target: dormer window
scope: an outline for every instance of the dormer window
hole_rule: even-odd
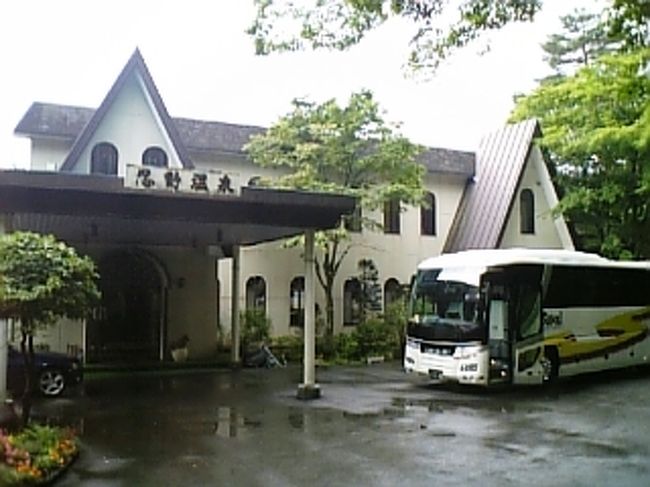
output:
[[[91,174],[117,175],[118,169],[118,153],[117,149],[114,145],[107,142],[103,142],[95,145],[92,150],[91,155]]]
[[[156,167],[160,167],[164,168],[168,167],[168,157],[165,151],[159,147],[153,146],[148,148],[143,152],[142,157],[142,165],[147,166]]]
[[[520,196],[520,230],[522,234],[535,234],[535,224],[534,220],[535,210],[534,192],[530,189],[526,188],[521,191]]]

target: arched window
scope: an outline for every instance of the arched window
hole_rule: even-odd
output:
[[[246,309],[251,310],[258,310],[266,312],[266,284],[264,278],[260,276],[249,277],[246,283]]]
[[[361,317],[361,302],[362,298],[361,293],[361,284],[357,278],[352,278],[345,281],[343,291],[343,325],[355,325],[359,324]]]
[[[392,199],[384,202],[384,233],[389,234],[400,234],[400,201],[397,199]]]
[[[534,192],[530,189],[526,188],[521,191],[520,196],[520,230],[522,234],[535,234],[535,223],[534,219],[535,209]]]
[[[429,192],[425,196],[425,204],[421,208],[421,235],[425,235],[436,236],[436,202],[434,194]]]
[[[400,300],[403,296],[402,287],[398,281],[398,280],[394,278],[390,278],[385,282],[384,287],[384,312],[391,304]]]
[[[290,326],[303,327],[304,325],[304,300],[305,284],[304,277],[295,277],[290,284]]]
[[[117,175],[118,169],[118,152],[116,147],[112,144],[104,142],[95,145],[91,152],[91,174]]]
[[[147,148],[142,155],[142,165],[156,167],[168,167],[168,157],[165,151],[161,148],[156,146],[152,146]]]

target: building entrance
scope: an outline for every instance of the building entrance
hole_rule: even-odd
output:
[[[123,251],[110,254],[101,260],[98,266],[100,275],[101,305],[94,318],[88,322],[87,333],[87,361],[97,363],[132,363],[142,361],[153,361],[161,359],[162,341],[164,335],[166,284],[159,264],[150,255],[140,251]]]

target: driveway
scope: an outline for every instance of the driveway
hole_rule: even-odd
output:
[[[536,389],[494,392],[415,385],[407,381],[396,363],[363,367],[336,367],[317,371],[324,398],[303,403],[294,398],[301,371],[298,367],[271,370],[201,371],[116,376],[87,380],[84,394],[38,403],[35,414],[78,427],[82,438],[82,455],[58,486],[318,486],[473,485],[648,486],[650,478],[650,373],[627,373],[573,381],[550,390]]]

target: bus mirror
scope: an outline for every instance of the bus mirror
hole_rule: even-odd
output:
[[[491,300],[489,308],[489,338],[495,340],[505,340],[506,320],[506,302],[501,300]]]

